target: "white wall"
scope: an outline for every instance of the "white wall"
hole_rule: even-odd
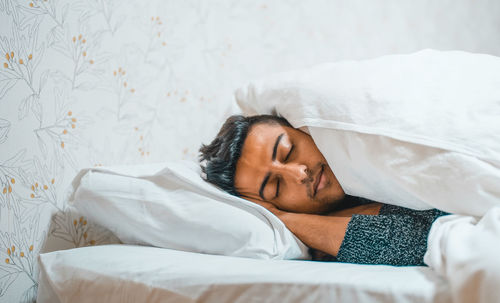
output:
[[[80,168],[88,166],[154,162],[169,159],[195,159],[199,145],[212,139],[231,105],[233,90],[247,80],[269,73],[307,66],[326,61],[368,58],[386,54],[412,52],[423,48],[456,49],[500,55],[500,1],[291,1],[242,1],[36,0],[31,1],[0,0],[0,302],[30,301],[36,294],[37,276],[36,257],[46,243],[45,251],[105,243],[115,241],[108,233],[68,209],[66,205],[67,193],[71,180]]]

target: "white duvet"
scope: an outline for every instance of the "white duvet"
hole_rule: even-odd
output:
[[[375,302],[422,303],[449,303],[448,283],[436,275],[427,267],[399,267],[288,260],[263,260],[203,254],[151,247],[124,245],[105,245],[52,252],[40,255],[40,282],[37,303],[94,303],[98,302],[113,303],[139,302],[156,303],[193,303],[197,302],[214,303],[316,303],[339,302],[358,303]]]
[[[427,252],[423,261],[442,276],[447,278],[449,283],[453,301],[462,303],[475,302],[500,302],[500,207],[493,207],[481,218],[459,215],[451,215],[442,217],[434,222],[429,235]]]
[[[382,202],[416,209],[437,208],[457,215],[441,218],[433,225],[429,240],[429,248],[425,260],[427,264],[450,281],[457,302],[498,302],[500,295],[500,136],[500,57],[456,51],[441,52],[430,49],[407,55],[393,55],[365,61],[351,61],[323,64],[307,69],[273,75],[250,83],[236,91],[236,100],[245,114],[265,114],[276,112],[287,119],[294,126],[309,132],[325,157],[346,193]]]
[[[274,111],[283,116],[295,127],[307,128],[347,194],[392,204],[419,209],[433,207],[453,213],[481,216],[491,207],[500,204],[500,57],[456,51],[445,52],[425,50],[410,55],[392,55],[364,61],[348,61],[322,64],[306,69],[272,75],[249,83],[236,91],[236,98],[245,114],[270,113]]]

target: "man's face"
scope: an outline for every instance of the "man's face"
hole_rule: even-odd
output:
[[[331,210],[336,203],[344,197],[344,192],[323,156],[309,135],[297,129],[276,124],[260,123],[252,126],[243,145],[241,156],[236,164],[235,181],[235,187],[245,199],[269,202],[278,208],[285,211],[301,213],[323,213]]]

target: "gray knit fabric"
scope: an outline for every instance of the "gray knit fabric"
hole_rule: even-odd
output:
[[[317,258],[312,250],[313,260],[326,261],[333,261],[364,264],[381,264],[399,266],[424,266],[423,257],[427,248],[427,239],[432,223],[440,216],[448,214],[436,209],[418,211],[396,206],[384,204],[380,210],[379,215],[353,215],[348,225],[346,233],[338,254],[336,258],[330,255],[322,255]]]

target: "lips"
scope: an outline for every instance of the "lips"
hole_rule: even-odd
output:
[[[317,191],[319,184],[321,180],[322,175],[324,170],[324,165],[322,165],[320,170],[315,180],[313,188],[314,188],[314,192],[313,196],[316,196]]]

